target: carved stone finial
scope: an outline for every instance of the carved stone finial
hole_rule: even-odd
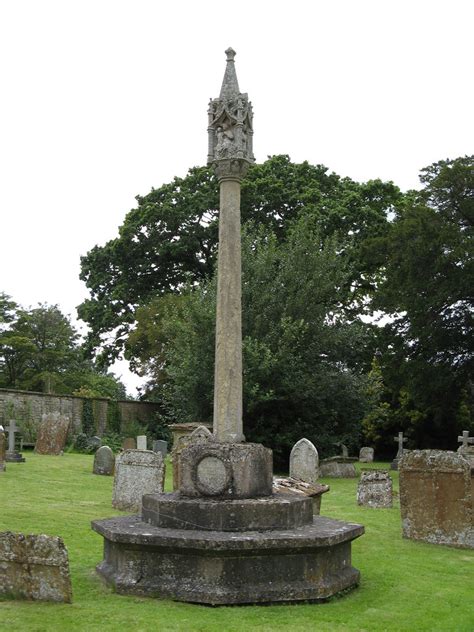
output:
[[[227,56],[227,61],[234,61],[234,58],[236,54],[236,51],[230,47],[225,51],[225,52]]]
[[[252,107],[247,94],[240,92],[235,67],[234,58],[236,54],[232,48],[226,49],[227,63],[219,97],[210,101],[208,113],[208,163],[217,166],[218,161],[243,160],[249,163],[254,162],[253,149],[253,118]],[[222,167],[217,171],[222,172]]]

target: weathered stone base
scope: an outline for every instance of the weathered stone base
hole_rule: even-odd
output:
[[[255,531],[237,532],[168,529],[156,527],[142,522],[138,516],[93,521],[92,528],[104,537],[104,560],[96,567],[99,574],[120,593],[169,598],[182,601],[214,605],[324,600],[359,583],[359,571],[351,566],[351,541],[363,534],[364,526],[316,516],[311,525],[289,530],[259,532]]]
[[[7,451],[5,457],[5,461],[10,463],[15,462],[25,462],[25,458],[23,457],[21,453],[16,452],[12,453]]]

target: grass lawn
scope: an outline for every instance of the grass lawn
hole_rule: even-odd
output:
[[[323,604],[223,607],[213,608],[161,600],[115,595],[96,575],[94,567],[102,558],[102,538],[90,529],[90,520],[121,514],[111,507],[112,478],[92,475],[92,456],[73,454],[56,457],[41,456],[26,452],[26,464],[7,464],[7,471],[0,475],[0,529],[26,533],[60,535],[68,547],[73,588],[73,605],[12,601],[0,601],[0,631],[131,631],[180,630],[184,631],[295,630],[308,631],[385,630],[410,631],[433,630],[474,632],[474,552],[401,539],[399,503],[389,510],[360,508],[355,504],[357,480],[326,479],[332,490],[323,497],[321,514],[364,524],[367,533],[353,543],[353,565],[361,571],[362,579],[359,587],[346,595]],[[171,488],[171,467],[168,467],[167,489]],[[398,474],[394,472],[394,488],[398,490]],[[387,464],[375,463],[372,467],[382,467]]]

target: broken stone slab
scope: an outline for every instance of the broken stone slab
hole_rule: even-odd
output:
[[[0,595],[4,598],[49,601],[70,603],[72,599],[72,591],[69,568],[68,553],[63,541],[60,537],[44,535],[24,535],[20,533],[2,532],[0,536]]]
[[[474,473],[468,460],[456,452],[435,450],[405,450],[399,462],[400,482],[400,502],[403,537],[438,544],[450,545],[462,548],[474,548],[473,495],[473,479]]]
[[[387,470],[362,469],[361,473],[361,477],[358,484],[357,495],[357,501],[358,505],[374,508],[391,508],[393,504],[393,489],[392,480]]]
[[[156,493],[163,491],[165,472],[165,467],[161,453],[136,449],[125,451],[117,456],[115,466],[115,473],[112,504],[115,508],[127,511],[141,511],[142,495]]]
[[[291,492],[311,498],[313,507],[313,515],[319,515],[321,505],[322,495],[330,490],[330,486],[316,483],[309,483],[289,477],[273,477],[273,491],[276,493],[282,493]]]

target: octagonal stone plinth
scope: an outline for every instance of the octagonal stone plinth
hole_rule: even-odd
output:
[[[359,571],[351,566],[351,541],[363,534],[364,526],[315,516],[312,524],[295,529],[259,532],[255,531],[231,532],[159,528],[143,522],[138,516],[93,521],[92,528],[104,537],[104,560],[96,567],[99,574],[120,593],[167,598],[183,601],[213,605],[307,601],[324,600],[359,583]]]
[[[178,493],[144,494],[142,501],[142,521],[158,527],[184,529],[197,529],[219,531],[243,531],[289,529],[301,527],[312,523],[313,515],[311,498],[296,496],[290,493],[279,493],[262,498],[231,500],[218,500],[210,498],[184,498]]]

